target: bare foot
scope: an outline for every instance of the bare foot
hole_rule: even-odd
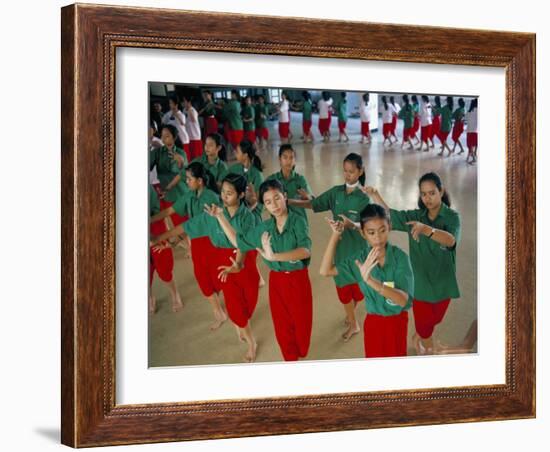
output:
[[[245,342],[245,339],[240,328],[236,325],[234,325],[240,342]]]
[[[172,310],[175,314],[176,313],[182,310],[184,306],[179,294],[178,292],[175,297],[172,301]]]
[[[257,348],[257,343],[254,339],[251,344],[249,344],[247,352],[244,357],[245,361],[246,362],[250,363],[254,362],[256,358]]]
[[[227,315],[223,309],[214,314],[215,318],[215,322],[210,325],[210,330],[213,331],[219,329],[223,323],[227,320]]]
[[[152,295],[150,295],[149,298],[149,313],[151,314],[155,314],[156,312],[156,298]]]
[[[354,326],[349,326],[347,330],[342,336],[344,340],[344,342],[348,342],[351,338],[351,337],[360,332],[360,328],[358,322],[356,321]]]

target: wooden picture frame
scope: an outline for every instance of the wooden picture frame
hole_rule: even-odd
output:
[[[396,426],[527,418],[535,417],[535,34],[319,20],[75,4],[62,8],[62,427],[62,444],[78,447],[360,429]],[[334,394],[292,397],[134,405],[115,405],[115,128],[115,52],[118,47],[136,47],[407,62],[469,65],[505,68],[506,74],[506,370],[506,384],[498,385]],[[323,33],[302,33],[303,28],[323,29]],[[225,27],[214,26],[222,19]]]

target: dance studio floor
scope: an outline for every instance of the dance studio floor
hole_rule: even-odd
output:
[[[462,298],[452,301],[444,321],[435,334],[445,343],[455,345],[461,341],[470,325],[477,317],[477,166],[464,163],[466,154],[443,157],[436,156],[438,149],[427,152],[400,149],[399,143],[385,150],[382,145],[381,129],[373,135],[373,143],[369,146],[359,144],[359,119],[350,119],[348,125],[349,143],[337,143],[338,131],[334,118],[331,142],[324,144],[320,140],[314,117],[316,143],[304,145],[301,141],[301,119],[299,114],[292,114],[293,145],[297,153],[296,170],[307,178],[315,194],[319,194],[335,185],[343,183],[342,161],[349,152],[362,154],[365,163],[367,184],[376,186],[390,207],[401,209],[415,209],[418,193],[417,180],[424,172],[435,171],[440,175],[451,196],[452,207],[462,215],[462,238],[457,250],[457,272]],[[157,299],[157,313],[149,318],[149,367],[212,364],[242,363],[247,346],[238,341],[235,329],[228,319],[216,332],[208,329],[214,318],[209,303],[202,296],[194,279],[191,260],[185,257],[182,248],[175,248],[175,275],[178,288],[185,306],[181,312],[173,314],[167,287],[156,277],[152,289]],[[319,276],[320,261],[330,234],[325,218],[331,212],[314,214],[309,210],[310,232],[313,244],[310,271],[313,289],[313,327],[308,360],[364,358],[362,331],[345,344],[341,337],[345,330],[343,306],[338,301],[333,280]],[[283,361],[275,337],[269,308],[267,286],[260,290],[260,297],[251,323],[258,345],[257,362]],[[258,153],[265,165],[264,176],[279,171],[277,123],[271,122],[272,150]],[[405,232],[391,232],[390,240],[408,252],[408,241]],[[365,314],[365,304],[359,304],[356,311],[361,327]],[[414,331],[412,309],[409,315],[409,339]],[[268,280],[268,270],[261,261],[259,267],[264,279]],[[409,355],[416,354],[409,340]],[[147,301],[143,299],[143,309],[147,309]],[[401,130],[397,134],[401,139]]]

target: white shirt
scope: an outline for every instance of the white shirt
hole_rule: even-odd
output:
[[[187,117],[188,121],[186,123],[186,129],[188,134],[191,141],[197,141],[201,139],[201,135],[200,126],[198,119],[198,113],[195,108],[191,107],[187,110]]]
[[[323,100],[325,99],[321,99],[318,101],[319,119],[328,119],[329,117],[329,113],[330,107],[332,104],[332,98],[327,101]]]
[[[279,122],[284,123],[290,122],[289,111],[289,103],[287,100],[283,100],[279,105],[279,109],[278,118]]]
[[[370,104],[364,103],[366,102],[362,99],[361,98],[360,105],[360,109],[359,107],[360,112],[360,116],[361,122],[370,122],[371,116],[370,108]]]
[[[385,124],[392,123],[393,119],[393,115],[396,114],[396,110],[394,106],[390,103],[387,104],[388,107],[386,111],[383,102],[382,105],[382,115],[383,123]]]
[[[152,151],[163,146],[163,143],[161,139],[155,136],[154,136],[150,139],[149,146],[150,151]],[[156,166],[155,165],[151,171],[150,170],[149,176],[149,180],[152,185],[156,184],[160,182],[158,178]]]
[[[420,112],[420,118],[421,126],[424,127],[432,124],[432,107],[430,103],[429,102],[425,103],[423,102],[421,103]]]
[[[467,126],[467,132],[470,133],[477,133],[478,129],[478,121],[477,108],[474,108],[474,110],[470,112],[466,112],[465,117],[466,122]]]
[[[186,130],[185,123],[186,123],[185,116],[179,109],[175,114],[170,111],[165,114],[162,119],[163,124],[171,125],[175,126],[178,131],[178,135],[183,144],[189,143],[189,138],[188,134]],[[169,119],[173,117],[175,119]],[[180,117],[180,120],[176,119]]]
[[[398,115],[401,109],[400,105],[397,103],[393,103],[395,104],[392,104],[395,109],[396,115]]]

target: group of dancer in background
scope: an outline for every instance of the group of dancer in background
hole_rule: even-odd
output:
[[[367,312],[363,329],[365,357],[403,356],[407,354],[408,312],[412,308],[415,325],[414,344],[417,354],[433,354],[445,348],[434,339],[434,329],[443,320],[451,300],[460,297],[456,274],[456,247],[460,240],[460,216],[451,206],[449,193],[436,173],[426,173],[418,180],[418,206],[388,206],[377,189],[367,184],[363,159],[359,154],[351,153],[342,161],[342,182],[315,196],[305,177],[295,171],[296,153],[290,142],[290,106],[284,94],[277,111],[282,144],[279,149],[280,170],[266,177],[257,151],[269,138],[266,126],[269,113],[263,97],[259,96],[256,103],[247,95],[243,109],[237,93],[233,90],[231,101],[224,105],[225,135],[234,152],[236,163],[228,167],[225,161],[226,150],[216,117],[219,106],[212,101],[211,93],[205,92],[205,106],[197,111],[188,99],[184,100],[186,116],[179,110],[175,100],[170,100],[170,111],[162,116],[159,139],[154,139],[155,124],[151,122],[150,137],[150,283],[155,272],[169,288],[174,312],[180,311],[184,304],[174,281],[172,247],[180,243],[189,243],[195,279],[198,287],[212,309],[214,320],[210,327],[213,331],[229,320],[235,326],[239,340],[246,344],[245,362],[256,360],[258,344],[251,324],[261,288],[265,284],[256,262],[260,257],[269,269],[268,285],[269,303],[276,339],[284,359],[291,362],[308,356],[312,328],[313,296],[309,273],[312,252],[324,253],[319,274],[334,279],[336,294],[345,314],[345,325],[341,337],[345,343],[361,331],[355,308],[365,300]],[[332,213],[326,222],[332,233],[328,244],[312,244],[306,210]],[[383,130],[395,138],[395,116],[411,120],[408,129],[414,128],[415,116],[408,114],[414,107],[404,95],[404,106],[391,116],[391,125]],[[391,229],[408,233],[410,249],[409,255],[387,240]],[[319,126],[326,140],[331,99],[323,94]],[[311,140],[311,100],[304,90],[304,127],[304,140]],[[191,143],[201,139],[195,128],[199,114],[205,117],[206,138],[201,145]],[[441,128],[447,127],[447,115],[441,107]],[[149,305],[151,314],[156,311],[156,301],[151,294]],[[371,139],[368,126],[362,134],[362,141]],[[349,140],[344,127],[340,127],[340,139]],[[427,114],[419,111],[419,122],[427,122]],[[369,95],[365,93],[361,99],[368,110]],[[431,132],[420,136],[433,143]],[[445,107],[452,110],[452,97]],[[407,136],[409,142],[414,138],[409,129]],[[455,124],[463,118],[456,114]],[[429,110],[426,100],[421,107]],[[368,123],[369,115],[360,117]]]

